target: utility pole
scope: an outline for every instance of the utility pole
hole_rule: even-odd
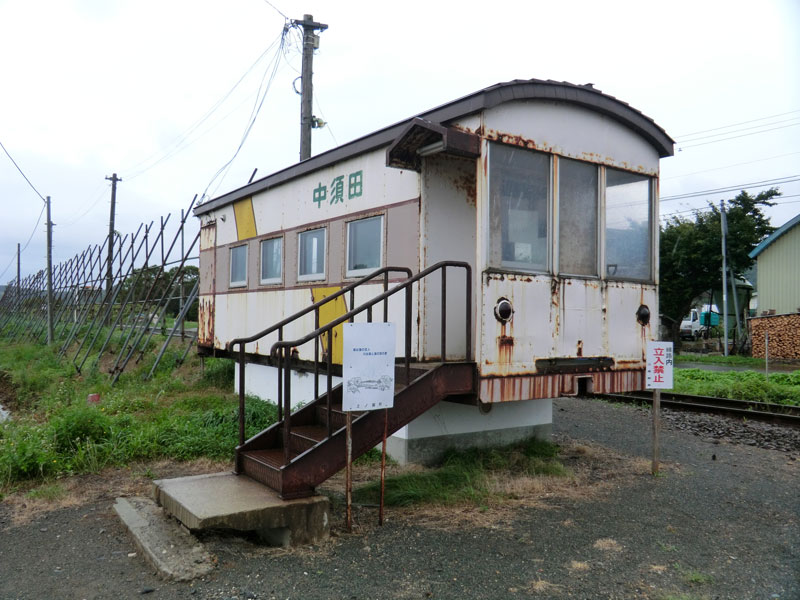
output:
[[[106,278],[107,294],[110,296],[113,284],[113,263],[114,245],[115,223],[116,183],[121,180],[114,172],[111,177],[107,177],[104,179],[112,181],[111,196],[110,217],[109,224],[108,247],[107,272]]]
[[[47,230],[47,304],[46,308],[47,312],[47,341],[48,345],[53,343],[54,339],[53,320],[53,305],[52,272],[52,230],[53,224],[51,220],[51,201],[50,196],[46,196]]]
[[[20,278],[21,274],[20,263],[21,258],[20,242],[17,245],[17,302],[21,297],[21,280]]]
[[[313,51],[319,47],[319,36],[314,32],[327,30],[328,25],[313,21],[313,15],[305,14],[302,21],[293,20],[293,25],[302,26],[303,30],[303,47],[301,80],[302,78],[301,99],[301,123],[300,156],[301,162],[311,157],[311,132],[314,122],[312,111],[313,84],[312,80],[313,74],[312,68],[313,58]]]
[[[723,320],[724,342],[724,356],[728,356],[728,311],[727,288],[727,269],[726,248],[727,226],[725,207],[725,200],[720,201],[721,221],[722,255],[722,274],[723,296]]]

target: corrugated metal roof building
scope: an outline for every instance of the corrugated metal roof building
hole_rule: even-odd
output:
[[[800,312],[800,269],[797,264],[800,260],[800,213],[778,229],[751,252],[749,257],[757,259],[757,286],[759,302],[759,312],[772,311],[776,314]]]

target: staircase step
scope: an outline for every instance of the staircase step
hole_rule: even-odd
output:
[[[238,460],[242,471],[253,479],[262,483],[276,490],[281,490],[282,474],[280,470],[285,461],[283,448],[276,448],[274,449],[247,451],[239,453]],[[290,459],[295,457],[298,453],[290,453]]]
[[[313,447],[318,443],[327,437],[327,427],[320,425],[304,425],[292,427],[290,431],[291,435],[291,449],[297,453],[301,453]]]

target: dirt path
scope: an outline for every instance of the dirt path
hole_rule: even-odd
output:
[[[574,483],[517,482],[516,498],[500,506],[461,509],[389,510],[386,526],[378,528],[373,508],[356,510],[357,530],[352,535],[343,533],[340,520],[334,523],[334,538],[317,547],[288,550],[265,548],[241,537],[209,536],[205,541],[218,560],[218,569],[207,579],[178,584],[160,581],[149,570],[110,509],[116,489],[86,504],[39,514],[27,524],[12,524],[12,502],[0,503],[0,598],[239,598],[278,599],[465,598],[710,599],[800,599],[800,501],[798,489],[800,463],[782,452],[710,442],[684,432],[663,432],[664,476],[649,476],[649,414],[641,409],[576,399],[560,399],[554,405],[555,437],[569,449],[567,461],[577,474]]]

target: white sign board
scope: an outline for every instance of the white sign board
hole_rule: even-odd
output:
[[[343,329],[343,411],[364,411],[388,408],[393,406],[395,379],[395,323],[345,323]]]
[[[673,342],[647,342],[646,373],[646,389],[671,389],[673,386]]]

